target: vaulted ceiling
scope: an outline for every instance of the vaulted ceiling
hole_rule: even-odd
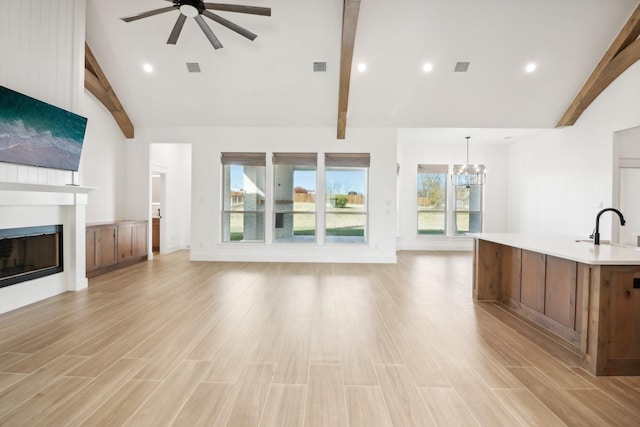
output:
[[[354,47],[347,116],[348,127],[473,128],[554,128],[639,3],[632,0],[361,0]],[[253,42],[211,21],[207,21],[224,47],[215,51],[196,23],[188,19],[176,46],[166,44],[179,12],[170,12],[126,24],[118,18],[167,6],[165,0],[87,0],[87,42],[134,125],[217,126],[337,126],[343,11],[344,0],[227,0],[231,3],[272,8],[272,17],[215,12],[258,35]],[[455,62],[471,62],[467,73],[454,72]],[[313,62],[327,62],[327,72],[313,72]],[[187,62],[200,64],[201,73],[187,73]],[[523,70],[530,61],[538,65],[534,74]],[[354,69],[361,61],[368,65],[364,74]],[[153,73],[143,71],[143,63],[153,64]],[[426,74],[422,68],[428,61],[434,69]]]

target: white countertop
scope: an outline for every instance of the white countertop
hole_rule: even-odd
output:
[[[532,251],[591,265],[640,265],[640,247],[628,246],[604,243],[596,246],[591,242],[577,241],[580,237],[564,235],[542,235],[510,233],[480,233],[469,235],[474,238]]]

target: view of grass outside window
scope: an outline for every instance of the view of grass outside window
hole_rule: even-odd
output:
[[[317,153],[273,153],[273,159],[275,184],[274,189],[274,242],[315,242],[316,230],[316,177]]]
[[[370,159],[369,154],[348,154],[342,153],[332,154],[326,153],[325,158],[325,185],[326,208],[325,217],[325,241],[331,243],[367,243],[367,232],[368,210],[367,206],[368,190],[368,172]]]
[[[417,182],[417,214],[418,234],[423,235],[446,235],[446,223],[447,181],[448,165],[418,165]]]
[[[467,233],[478,233],[482,231],[483,191],[483,185],[479,183],[477,175],[472,174],[468,175],[459,175],[458,173],[462,167],[461,165],[454,165],[454,174],[456,174],[456,185],[454,185],[453,200],[453,233],[456,235],[463,235]],[[484,165],[476,165],[480,170],[484,171]]]
[[[265,153],[222,153],[223,175],[223,188],[222,237],[224,242],[264,242],[265,218],[264,212],[265,206]]]

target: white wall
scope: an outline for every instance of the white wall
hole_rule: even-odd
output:
[[[395,228],[388,225],[396,223],[396,135],[394,129],[348,129],[347,140],[341,141],[335,139],[335,128],[156,128],[138,129],[137,142],[152,143],[175,142],[192,144],[192,227],[191,257],[195,260],[335,262],[395,262]],[[269,166],[272,152],[317,152],[322,160],[324,152],[371,152],[371,161],[369,183],[369,242],[365,245],[296,244],[272,243],[272,227],[267,227],[265,243],[221,243],[221,175],[220,153],[227,151],[266,152]],[[273,200],[270,186],[267,186],[267,212],[272,212]],[[267,167],[267,182],[273,182],[272,171]],[[144,162],[144,157],[139,157],[135,163]],[[318,223],[323,225],[323,218],[319,214]],[[144,156],[143,150],[139,149],[138,155]],[[273,216],[267,215],[269,225]]]
[[[83,87],[80,78],[83,69],[85,14],[85,0],[21,0],[21,1],[0,1],[0,75],[0,84],[11,89],[67,110],[82,114],[80,103]],[[72,182],[72,173],[48,169],[14,165],[0,164],[0,180],[6,181],[64,185]]]
[[[87,223],[98,222],[104,222],[125,219],[125,212],[124,195],[126,191],[126,162],[125,155],[127,141],[109,111],[95,98],[87,91],[83,100],[83,113],[88,119],[87,127],[80,165],[80,173],[83,185],[96,188],[89,196],[89,200],[87,208]]]
[[[456,143],[441,143],[429,129],[398,129],[398,160],[400,168],[398,177],[399,197],[399,211],[398,250],[472,250],[472,239],[464,237],[422,236],[417,235],[417,164],[440,164],[449,165],[466,163],[466,140]],[[507,206],[506,192],[507,188],[507,146],[502,140],[494,143],[470,144],[470,163],[485,164],[487,171],[487,176],[484,193],[484,207],[483,232],[506,232]]]
[[[165,174],[165,185],[164,204],[161,211],[162,219],[161,242],[160,253],[168,253],[190,247],[191,231],[191,144],[175,144],[165,143],[163,144],[151,144],[150,155],[152,169],[161,169]]]
[[[83,90],[82,71],[84,66],[85,0],[20,0],[22,1],[0,1],[0,84],[65,109],[82,114],[81,101]],[[82,195],[18,191],[1,191],[0,216],[0,228],[9,228],[39,225],[64,224],[64,264],[65,272],[28,282],[6,287],[0,289],[0,313],[70,290],[75,290],[86,287],[84,235],[86,198]],[[56,185],[61,186],[72,182],[71,172],[6,164],[0,164],[0,181]]]
[[[636,63],[606,89],[582,115],[574,126],[551,131],[540,136],[509,145],[509,185],[508,190],[509,210],[509,232],[558,233],[587,237],[595,226],[595,215],[603,207],[611,207],[613,200],[612,186],[613,178],[613,146],[614,132],[640,125],[640,63]],[[611,238],[611,215],[602,216],[601,229],[601,239]]]

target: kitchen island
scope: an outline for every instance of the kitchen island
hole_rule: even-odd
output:
[[[480,301],[498,301],[523,317],[568,342],[581,354],[583,367],[594,375],[640,375],[640,248],[608,244],[595,245],[591,242],[567,236],[484,233],[474,235],[474,260],[473,291],[474,299]]]

